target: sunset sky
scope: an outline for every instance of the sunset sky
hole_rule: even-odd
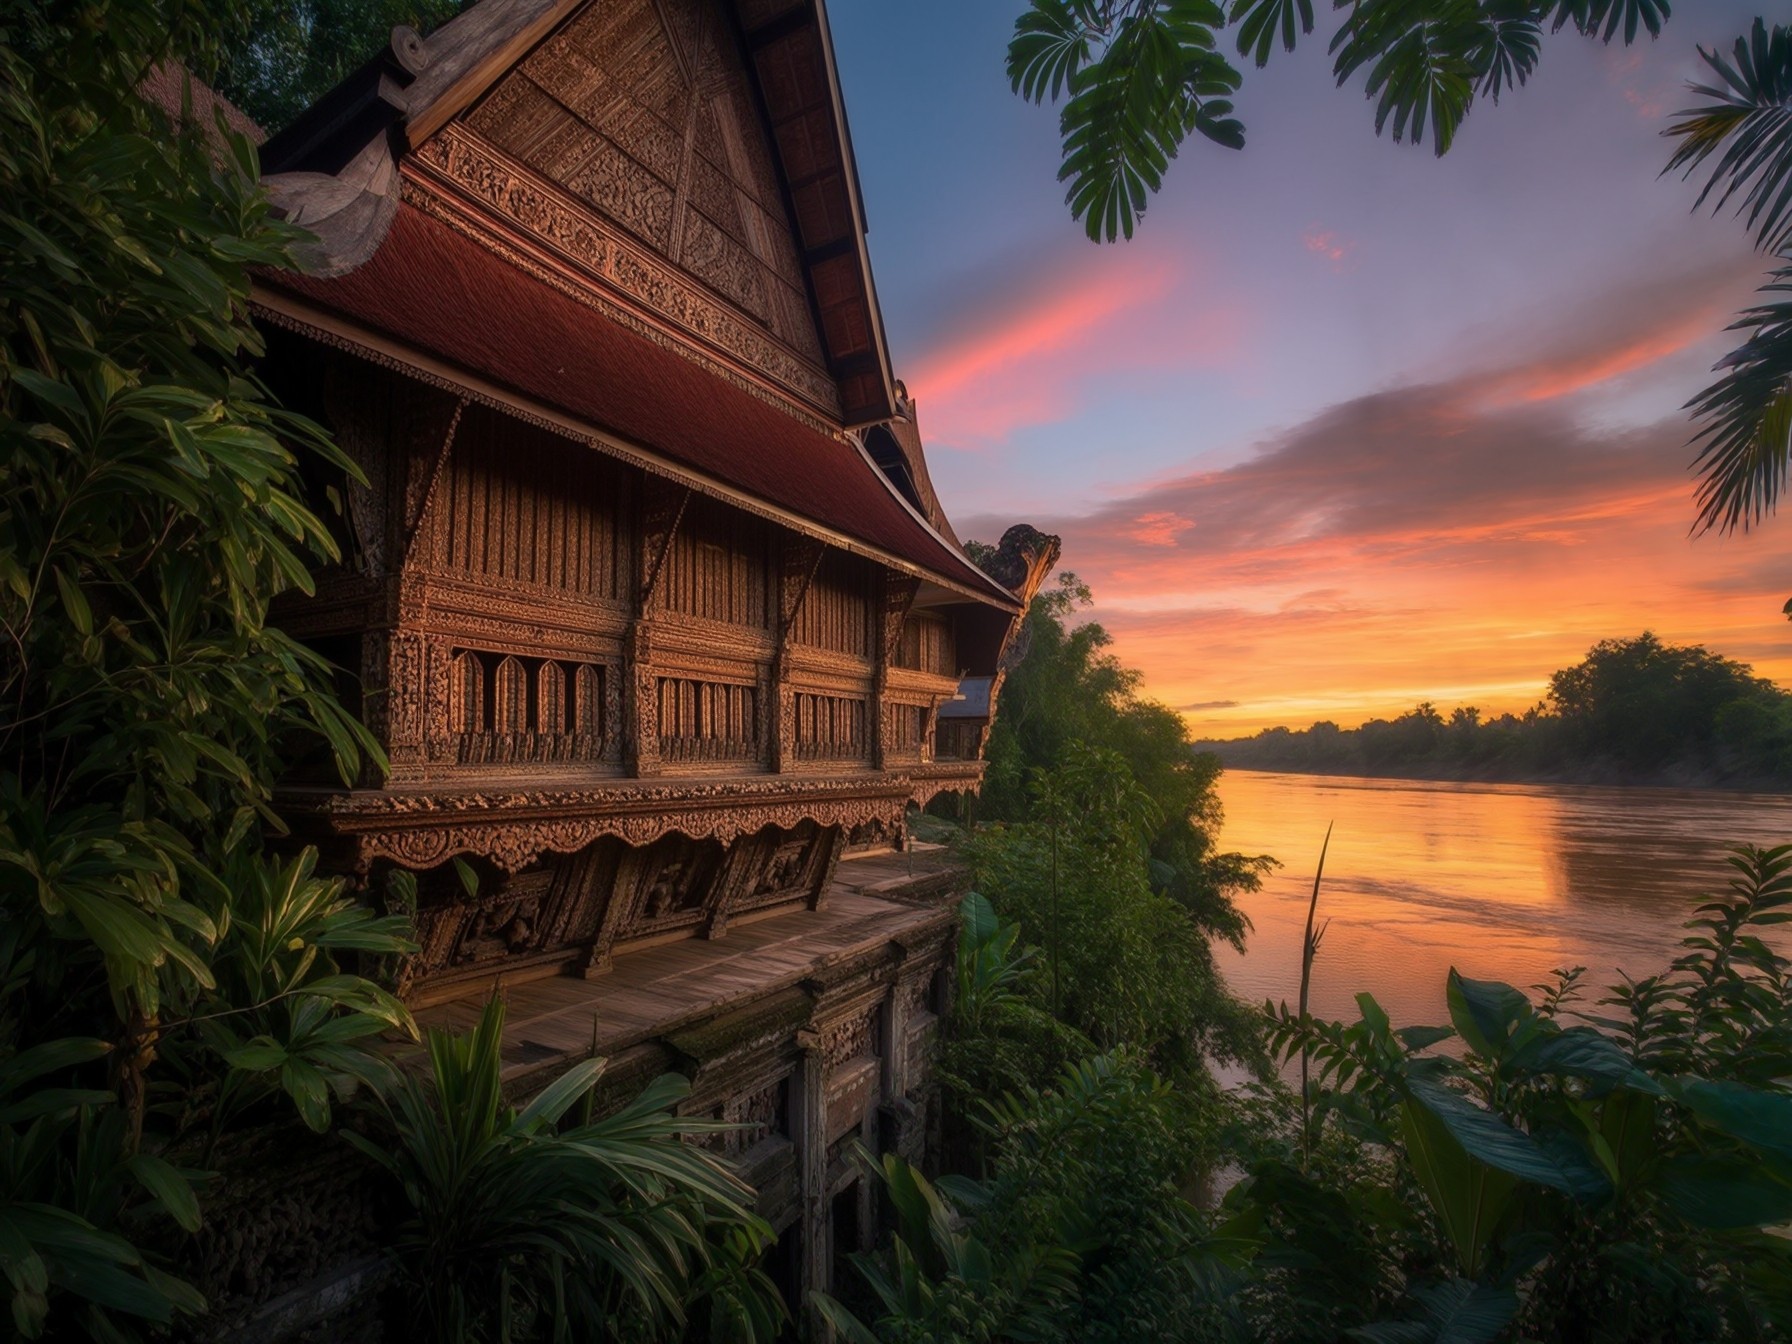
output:
[[[1422,699],[1498,712],[1535,703],[1551,670],[1577,660],[1596,639],[1653,629],[1668,640],[1703,643],[1792,684],[1792,628],[1778,610],[1792,590],[1792,513],[1744,537],[1694,537],[1688,422],[1679,408],[1736,340],[1722,331],[1764,271],[1736,220],[1690,214],[1696,186],[1657,176],[1669,150],[1658,134],[1699,68],[1694,44],[1729,46],[1757,10],[1723,0],[1682,3],[1658,43],[1608,49],[1566,34],[1546,41],[1539,75],[1500,106],[1478,105],[1446,159],[1378,138],[1361,92],[1332,88],[1322,39],[1248,77],[1238,106],[1249,140],[1242,154],[1191,141],[1132,244],[1088,244],[1061,204],[1054,116],[1009,95],[1001,63],[1017,0],[834,0],[830,7],[871,226],[870,241],[898,373],[916,399],[934,478],[961,535],[991,540],[1021,520],[1064,536],[1064,564],[1089,582],[1120,654],[1205,737],[1398,713]]]

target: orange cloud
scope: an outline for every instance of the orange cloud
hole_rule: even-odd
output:
[[[1723,326],[1721,319],[1726,310],[1714,303],[1690,314],[1671,316],[1663,325],[1613,349],[1592,350],[1575,357],[1542,359],[1497,376],[1481,396],[1490,403],[1537,402],[1568,396],[1639,371],[1670,357],[1709,337]]]
[[[1195,523],[1172,512],[1159,511],[1138,515],[1128,535],[1134,540],[1147,545],[1159,547],[1171,547],[1176,546],[1177,538],[1194,527]]]
[[[1147,692],[1182,710],[1199,733],[1220,738],[1326,718],[1346,725],[1403,712],[1421,700],[1519,713],[1543,697],[1549,672],[1577,661],[1595,641],[1651,630],[1674,642],[1700,643],[1752,663],[1762,675],[1792,681],[1792,643],[1779,609],[1792,585],[1792,518],[1744,538],[1693,537],[1686,423],[1677,417],[1637,429],[1588,426],[1561,395],[1488,401],[1484,389],[1512,376],[1470,373],[1453,382],[1379,392],[1332,408],[1230,467],[1155,480],[1083,517],[1034,520],[1065,538],[1064,564],[1091,583],[1121,659],[1142,670]],[[1610,351],[1592,350],[1563,383],[1640,361],[1651,342],[1673,340],[1673,324]]]

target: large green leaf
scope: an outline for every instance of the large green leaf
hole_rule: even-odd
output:
[[[1792,1158],[1792,1095],[1782,1092],[1771,1092],[1731,1082],[1697,1080],[1680,1085],[1676,1090],[1677,1097],[1692,1109],[1699,1118],[1730,1137],[1756,1148],[1787,1158]]]
[[[1441,1083],[1416,1077],[1409,1081],[1410,1105],[1436,1119],[1471,1159],[1522,1180],[1555,1189],[1582,1199],[1599,1198],[1609,1193],[1609,1183],[1593,1159],[1572,1145],[1545,1145]]]
[[[1714,1229],[1736,1229],[1777,1225],[1792,1221],[1792,1187],[1772,1176],[1761,1164],[1734,1157],[1684,1154],[1663,1160],[1656,1181],[1669,1207],[1678,1215],[1697,1226]]]
[[[1488,1247],[1513,1198],[1518,1184],[1512,1175],[1471,1157],[1453,1131],[1433,1110],[1411,1099],[1399,1108],[1400,1131],[1407,1160],[1455,1250],[1461,1274],[1473,1279],[1481,1273]]]
[[[1533,1009],[1527,996],[1512,986],[1497,982],[1472,980],[1462,976],[1452,967],[1447,978],[1446,1000],[1451,1019],[1457,1031],[1473,1051],[1489,1058],[1497,1058],[1503,1054],[1522,1025],[1534,1017]]]

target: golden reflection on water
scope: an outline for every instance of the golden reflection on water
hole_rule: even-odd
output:
[[[1397,1024],[1446,1021],[1443,984],[1452,965],[1468,976],[1530,986],[1560,967],[1586,965],[1588,986],[1600,990],[1622,971],[1639,976],[1656,972],[1672,957],[1697,895],[1724,887],[1723,854],[1729,844],[1792,842],[1792,797],[1714,791],[1471,784],[1270,774],[1232,770],[1219,783],[1227,814],[1221,842],[1225,849],[1274,855],[1284,865],[1242,904],[1256,926],[1243,957],[1224,947],[1219,961],[1235,991],[1250,1001],[1297,1000],[1301,939],[1314,870],[1328,821],[1335,823],[1320,899],[1319,921],[1329,923],[1314,970],[1313,1010],[1354,1021],[1358,990],[1373,992]]]

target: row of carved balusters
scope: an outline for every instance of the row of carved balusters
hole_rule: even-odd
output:
[[[752,762],[761,755],[757,693],[753,686],[719,683],[688,678],[662,677],[657,680],[661,759],[670,762]]]
[[[601,665],[505,655],[460,648],[452,656],[450,688],[450,726],[455,758],[462,763],[537,763],[599,759],[603,750],[605,669]]]
[[[863,698],[845,697],[799,692],[794,697],[796,758],[803,761],[834,760],[860,760],[868,757],[867,704]]]
[[[915,757],[919,755],[925,730],[927,711],[924,706],[908,704],[892,704],[884,707],[888,726],[886,741],[889,750],[902,756]]]

